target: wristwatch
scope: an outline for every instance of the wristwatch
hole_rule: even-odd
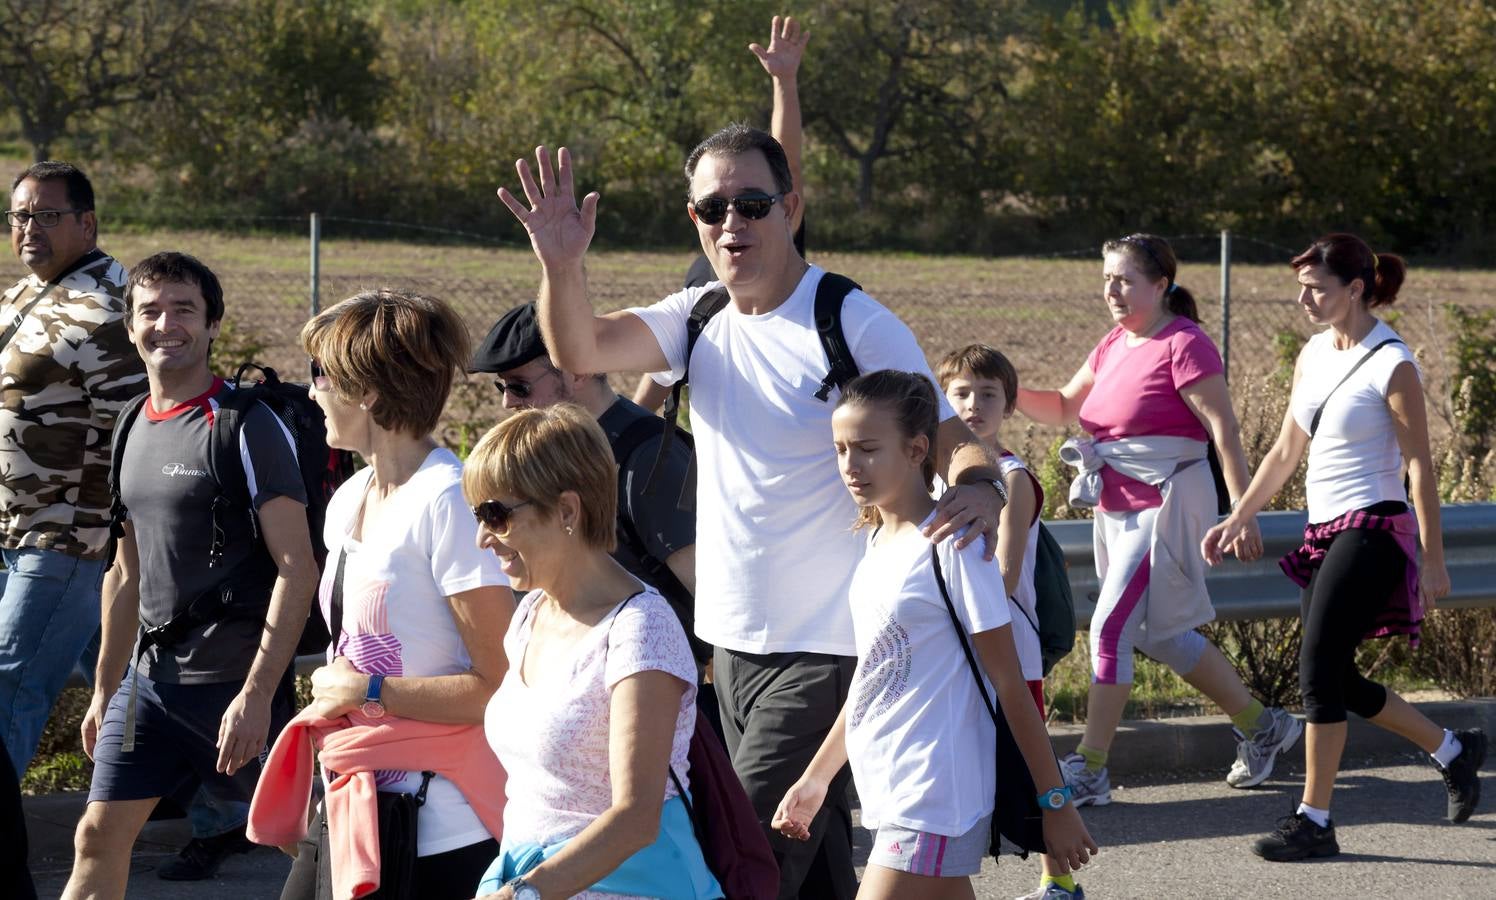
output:
[[[522,877],[517,877],[505,883],[505,886],[511,888],[515,900],[542,900],[539,890],[525,881]]]
[[[1006,487],[1001,480],[996,478],[983,477],[975,479],[967,483],[972,485],[979,484],[989,484],[995,489],[1003,503],[1005,507],[1009,499]]]
[[[1058,810],[1063,808],[1072,801],[1073,795],[1072,788],[1068,785],[1053,788],[1039,795],[1037,799],[1042,810]]]
[[[381,674],[373,674],[369,678],[365,699],[360,709],[363,715],[375,719],[383,718],[386,714],[386,710],[381,701],[382,684],[385,676]]]

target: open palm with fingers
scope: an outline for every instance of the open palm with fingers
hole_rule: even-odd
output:
[[[793,17],[774,16],[771,25],[771,38],[767,49],[757,43],[750,44],[749,49],[753,52],[769,75],[774,78],[793,78],[797,73],[809,35]]]
[[[578,264],[583,257],[594,234],[599,196],[595,191],[587,194],[578,206],[575,196],[571,154],[565,146],[559,149],[554,167],[548,149],[543,145],[536,148],[539,182],[525,159],[516,161],[516,168],[528,206],[517,198],[506,188],[499,188],[498,196],[527,230],[535,253],[544,267],[551,268]]]

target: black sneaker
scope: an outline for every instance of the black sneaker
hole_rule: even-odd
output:
[[[248,853],[257,846],[246,839],[244,826],[223,834],[208,838],[192,838],[174,859],[170,860],[158,870],[158,878],[170,881],[199,881],[213,878],[224,859],[235,853]]]
[[[1447,816],[1452,823],[1462,823],[1470,817],[1478,804],[1480,796],[1480,777],[1479,770],[1486,757],[1487,749],[1487,737],[1481,729],[1469,729],[1454,732],[1462,747],[1461,752],[1448,766],[1440,769],[1448,795]]]
[[[1323,828],[1305,816],[1296,812],[1280,819],[1275,832],[1257,840],[1252,846],[1252,852],[1269,861],[1296,861],[1305,859],[1335,856],[1340,852],[1334,830],[1333,822]]]

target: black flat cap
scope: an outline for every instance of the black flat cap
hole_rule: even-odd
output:
[[[470,372],[496,373],[513,370],[547,354],[539,326],[534,302],[530,302],[511,309],[498,320],[474,352],[469,368]]]

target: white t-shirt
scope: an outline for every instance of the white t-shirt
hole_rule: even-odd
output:
[[[934,576],[930,542],[916,531],[896,537],[873,535],[853,578],[851,600],[858,660],[849,693],[847,751],[862,807],[862,823],[871,829],[886,824],[948,836],[963,835],[994,810],[996,729],[979,693]],[[968,635],[994,629],[1010,622],[999,565],[984,559],[980,540],[957,552],[950,537],[938,545],[941,567],[954,605]],[[997,697],[984,676],[989,698]]]
[[[1029,527],[1017,587],[1014,593],[1008,596],[1013,635],[1023,676],[1026,681],[1041,681],[1043,677],[1043,661],[1041,644],[1037,628],[1037,597],[1035,577],[1039,522],[1043,499],[1038,483],[1035,478],[1033,482],[1036,492],[1036,509]],[[1026,477],[1033,478],[1026,464],[1015,455],[1008,453],[998,458],[999,469],[1004,479],[1012,471],[1022,471]]]
[[[449,450],[433,449],[417,472],[384,502],[377,521],[364,528],[359,542],[350,535],[374,470],[366,466],[339,488],[328,504],[324,537],[329,554],[319,591],[322,612],[330,617],[332,589],[340,551],[348,554],[344,578],[342,632],[337,641],[338,652],[362,672],[390,676],[421,677],[453,675],[469,670],[471,663],[446,597],[481,587],[509,584],[494,554],[476,547],[476,522],[461,491],[461,463]],[[425,856],[459,849],[491,837],[454,783],[439,776],[433,779],[418,819],[418,856]],[[420,787],[420,773],[376,772],[378,789],[415,793]]]
[[[1296,424],[1308,434],[1315,411],[1324,405],[1318,429],[1309,445],[1306,484],[1309,522],[1329,522],[1349,511],[1391,500],[1407,502],[1402,473],[1403,460],[1386,400],[1393,370],[1404,361],[1418,365],[1410,348],[1401,343],[1384,346],[1331,394],[1331,390],[1370,349],[1385,340],[1400,337],[1387,323],[1379,321],[1359,344],[1347,350],[1336,350],[1330,329],[1311,336],[1300,358],[1300,377],[1290,404]]]
[[[690,421],[698,456],[696,632],[705,642],[750,654],[796,651],[848,655],[855,652],[846,592],[863,543],[850,529],[858,511],[838,474],[830,427],[837,391],[825,403],[814,396],[829,367],[814,324],[814,295],[824,270],[812,265],[791,296],[774,310],[760,315],[745,315],[731,303],[710,320],[699,339],[690,364]],[[842,306],[842,327],[860,372],[892,368],[933,376],[913,334],[895,315],[861,291],[852,291]],[[686,322],[698,297],[718,283],[687,289],[649,307],[630,310],[649,327],[670,366],[669,383],[685,373]],[[938,389],[941,421],[955,414]]]
[[[531,634],[534,607],[543,593],[535,590],[523,598],[503,640],[511,665],[485,712],[485,734],[507,773],[504,830],[506,842],[549,844],[574,836],[613,805],[609,758],[611,690],[618,682],[642,671],[659,670],[674,676],[686,684],[675,723],[670,765],[689,791],[688,751],[696,720],[696,667],[684,629],[668,603],[651,587],[646,587],[611,612],[571,647],[572,671],[570,679],[551,679],[534,686],[525,684],[520,669]],[[660,787],[665,800],[677,795],[673,783],[667,774]]]

